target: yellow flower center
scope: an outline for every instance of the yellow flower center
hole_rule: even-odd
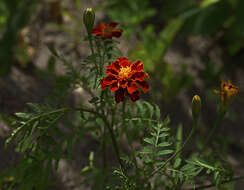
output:
[[[119,77],[123,79],[128,78],[129,75],[131,71],[131,69],[128,65],[127,67],[123,67],[121,68],[119,73]]]

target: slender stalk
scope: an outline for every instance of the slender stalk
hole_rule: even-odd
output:
[[[202,150],[204,150],[213,137],[215,133],[217,126],[219,126],[224,117],[226,112],[225,109],[220,109],[219,114],[218,112],[218,116],[208,136],[206,141],[205,142],[204,146],[203,146]]]
[[[88,38],[91,51],[92,55],[94,54],[94,49],[93,45],[92,38],[91,34],[88,34]]]
[[[94,55],[95,51],[94,53],[94,48],[93,44],[92,35],[88,33],[88,36],[89,44],[92,55]],[[94,60],[96,72],[95,79],[94,87],[95,89],[96,85],[98,75],[99,69],[97,65],[96,58]]]
[[[80,111],[91,113],[96,115],[100,117],[103,121],[105,125],[108,129],[112,140],[112,143],[114,147],[117,159],[122,169],[124,169],[122,162],[120,158],[120,155],[117,143],[112,127],[108,121],[105,115],[103,115],[93,110],[84,108],[75,108],[75,110]]]
[[[103,63],[103,58],[101,54],[101,46],[100,41],[96,41],[97,52],[99,57],[99,67],[98,71],[99,69],[99,74],[102,75]]]
[[[212,183],[213,184],[205,185],[201,186],[187,189],[182,189],[185,190],[199,190],[209,188],[216,186],[216,184]],[[240,180],[244,180],[244,176],[238,176],[240,177],[236,177],[229,180],[224,180],[226,181],[221,182],[221,184],[224,184]]]
[[[181,148],[177,151],[170,157],[164,162],[164,164],[159,167],[155,170],[148,176],[145,178],[147,179],[151,178],[153,176],[161,170],[173,159],[181,152],[192,136],[195,130],[195,129],[197,126],[198,121],[196,120],[194,120],[193,126],[189,134],[184,143],[183,143]]]
[[[106,153],[106,146],[107,148],[106,144],[107,146],[106,141],[106,129],[104,126],[103,130],[102,143],[103,160],[103,167],[105,170],[106,166],[107,168],[106,159],[107,161],[106,156],[107,158]]]

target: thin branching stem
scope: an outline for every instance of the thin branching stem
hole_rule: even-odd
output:
[[[100,117],[103,121],[105,125],[108,129],[112,140],[112,143],[114,147],[117,159],[122,169],[124,169],[122,162],[120,158],[120,155],[117,143],[113,130],[112,126],[110,124],[107,119],[105,115],[99,113],[93,110],[84,108],[75,108],[75,110],[85,112],[91,113],[96,115]]]
[[[153,176],[161,170],[173,159],[182,151],[185,146],[189,141],[193,134],[195,130],[195,129],[197,126],[198,121],[196,120],[194,120],[194,123],[190,133],[189,134],[187,138],[184,143],[183,143],[181,148],[177,151],[164,162],[164,164],[159,167],[155,170],[149,175],[145,178],[147,179],[151,178]]]
[[[217,128],[217,126],[219,126],[225,115],[226,111],[224,109],[220,109],[219,114],[218,112],[218,116],[207,138],[207,139],[204,144],[202,150],[203,151],[211,140],[212,139]]]
[[[210,188],[216,186],[216,184],[215,183],[211,183],[213,184],[205,185],[201,186],[187,189],[182,189],[185,190],[200,190]],[[222,181],[220,184],[224,184],[240,180],[244,180],[244,176],[238,176],[240,177],[236,177],[229,180]]]
[[[63,108],[59,109],[51,111],[44,113],[38,114],[34,117],[27,121],[21,126],[18,128],[17,129],[15,133],[12,133],[10,138],[6,140],[6,145],[8,145],[12,140],[23,128],[27,126],[31,123],[43,117],[54,114],[61,112],[65,112],[70,110],[70,108]]]

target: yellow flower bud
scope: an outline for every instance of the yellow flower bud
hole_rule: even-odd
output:
[[[86,10],[84,12],[83,17],[83,21],[89,35],[90,34],[91,34],[93,27],[95,19],[95,13],[92,8],[86,8]]]
[[[194,120],[198,120],[201,110],[201,100],[199,96],[197,95],[195,95],[192,100],[192,115]]]

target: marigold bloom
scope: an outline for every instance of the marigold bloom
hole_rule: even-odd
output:
[[[118,24],[119,23],[112,22],[108,24],[104,23],[100,23],[98,26],[93,29],[92,34],[98,36],[100,36],[103,40],[107,39],[111,39],[113,37],[117,37],[117,38],[121,36],[122,32],[122,30],[120,29],[116,29],[116,27]]]
[[[123,58],[118,58],[113,62],[110,65],[106,66],[106,72],[108,76],[102,78],[100,83],[103,91],[104,90],[109,87],[110,87],[110,91],[115,92],[115,101],[118,103],[124,100],[125,96],[129,96],[133,102],[137,101],[140,97],[140,93],[139,89],[142,89],[145,93],[149,90],[149,85],[144,79],[149,77],[147,73],[143,72],[144,68],[143,69],[143,64],[141,61],[137,61],[133,63],[132,63],[125,57],[121,57]]]
[[[220,92],[219,90],[214,90],[214,93],[220,96],[221,97],[222,105],[226,107],[234,96],[237,95],[238,91],[238,87],[233,85],[229,79],[227,82],[222,80],[221,83],[221,88]]]

